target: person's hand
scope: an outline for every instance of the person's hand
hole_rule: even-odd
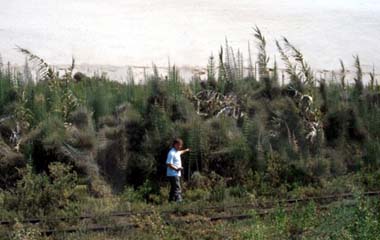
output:
[[[185,152],[190,152],[191,150],[192,149],[189,148],[185,149]]]
[[[180,171],[184,169],[182,167],[179,167],[178,166],[177,171]]]

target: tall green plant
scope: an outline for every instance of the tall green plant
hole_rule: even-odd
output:
[[[254,37],[256,38],[258,51],[258,55],[259,75],[259,79],[262,80],[266,77],[268,76],[268,72],[267,65],[269,61],[269,56],[267,55],[266,48],[266,40],[258,26],[257,26],[253,29],[254,31]]]
[[[250,43],[248,40],[248,78],[251,79],[256,80],[255,77],[256,77],[255,74],[254,64],[252,60],[252,56],[251,51]]]
[[[293,64],[293,63],[283,47],[281,46],[280,42],[276,40],[276,45],[279,52],[281,56],[281,58],[285,64],[285,69],[286,73],[290,76],[290,82],[294,87],[300,91],[304,88],[303,87],[302,81],[301,81],[297,72],[297,68],[295,64]]]
[[[292,55],[294,59],[300,66],[303,79],[303,84],[308,85],[311,87],[314,86],[314,75],[312,70],[310,66],[305,60],[302,53],[284,37],[283,40],[285,47]]]
[[[207,80],[210,82],[215,82],[216,80],[216,70],[214,58],[213,54],[211,54],[211,57],[210,55],[207,67]]]
[[[218,87],[220,92],[225,93],[226,83],[227,79],[227,75],[223,59],[223,47],[220,48],[219,56],[219,60],[218,75]]]
[[[356,95],[360,95],[362,94],[364,89],[363,80],[363,72],[361,66],[360,59],[358,55],[356,55],[355,57],[354,55],[355,62],[354,67],[355,65],[356,72],[356,76],[354,77],[355,85],[355,93]]]
[[[340,59],[340,64],[341,68],[340,73],[340,83],[343,89],[346,89],[346,70],[343,60]]]

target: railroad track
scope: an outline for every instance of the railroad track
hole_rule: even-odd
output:
[[[338,200],[355,198],[356,194],[350,193],[345,193],[341,194],[329,195],[314,197],[285,199],[274,201],[263,201],[253,204],[237,204],[225,206],[212,206],[201,208],[184,208],[179,211],[189,213],[196,213],[208,211],[225,212],[229,209],[257,210],[256,214],[261,216],[269,214],[273,212],[274,208],[278,205],[286,206],[285,211],[291,211],[291,206],[297,203],[304,203],[313,202],[320,203],[322,209],[324,204],[332,203]],[[119,231],[129,229],[138,228],[142,226],[135,224],[123,224],[125,225],[108,226],[98,225],[94,225],[90,227],[82,228],[74,228],[41,230],[41,234],[50,235],[60,233],[72,233],[80,231],[89,232]],[[76,217],[66,217],[42,219],[36,218],[23,220],[21,223],[26,224],[53,223],[60,222],[67,222],[73,220],[85,220],[87,219],[94,220],[100,217],[99,216],[93,215],[83,215]],[[125,211],[123,212],[115,212],[101,216],[105,218],[113,218],[120,217],[122,218],[134,216],[147,216],[158,213],[154,211]],[[243,220],[252,218],[252,214],[240,214],[236,215],[212,216],[205,217],[206,221],[230,221]],[[370,191],[360,194],[360,196],[371,197],[380,197],[380,191]],[[160,215],[178,214],[179,210],[168,210],[159,212]],[[9,220],[1,220],[0,225],[6,226],[10,226],[15,223],[15,221]],[[191,221],[180,221],[180,223],[189,224],[199,220]],[[168,224],[176,224],[175,222],[165,221]],[[12,232],[8,232],[9,235]]]

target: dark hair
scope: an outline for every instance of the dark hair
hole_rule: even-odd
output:
[[[172,147],[173,146],[175,146],[177,144],[183,144],[183,140],[179,138],[175,138],[173,141]]]

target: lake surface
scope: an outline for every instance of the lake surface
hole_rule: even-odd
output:
[[[333,69],[339,67],[339,58],[343,59],[348,67],[352,67],[353,61],[352,54],[359,54],[368,69],[373,64],[380,66],[380,3],[376,0],[246,0],[212,0],[208,1],[196,0],[189,1],[179,0],[159,0],[153,1],[124,0],[0,0],[0,49],[3,59],[18,63],[23,63],[23,57],[14,50],[16,44],[27,48],[54,64],[69,63],[73,54],[79,63],[122,65],[148,65],[152,62],[166,66],[169,58],[173,64],[206,66],[208,57],[212,52],[216,55],[226,36],[233,48],[239,48],[246,53],[249,40],[253,46],[252,26],[259,25],[268,40],[268,49],[272,57],[275,53],[274,40],[285,36],[302,51],[314,68],[323,69]]]

